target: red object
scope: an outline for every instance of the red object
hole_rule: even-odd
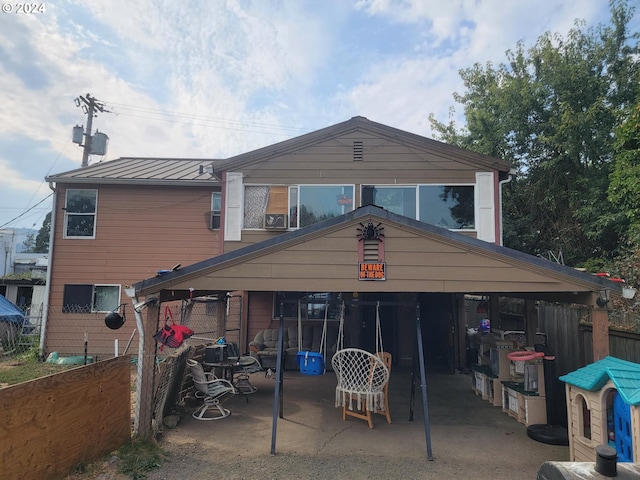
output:
[[[544,357],[545,354],[543,352],[529,351],[514,351],[507,354],[507,359],[514,361],[521,361],[532,360],[537,358]]]

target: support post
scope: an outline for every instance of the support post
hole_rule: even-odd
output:
[[[276,385],[274,389],[274,398],[273,407],[272,426],[271,449],[271,455],[275,455],[276,451],[276,444],[277,422],[278,417],[283,418],[282,398],[283,396],[282,376],[283,362],[283,345],[284,323],[284,301],[281,300],[280,307],[278,346],[276,365]]]
[[[592,297],[592,323],[593,361],[595,362],[604,358],[609,355],[609,325],[607,304],[603,307],[599,306],[596,301],[598,294],[593,292]]]
[[[156,342],[153,336],[153,332],[157,330],[160,308],[159,303],[147,305],[146,314],[142,318],[142,327],[139,332],[138,372],[139,378],[137,385],[136,397],[138,413],[137,417],[137,433],[138,437],[144,440],[149,440],[153,438],[152,424],[156,347]]]
[[[536,308],[536,301],[529,299],[525,299],[525,332],[526,336],[527,346],[531,346],[535,345],[536,341],[536,335],[538,328],[538,314]]]
[[[433,459],[430,434],[430,425],[428,409],[427,396],[426,375],[425,371],[424,354],[422,338],[422,333],[420,315],[420,306],[418,302],[416,309],[416,324],[418,348],[421,383],[424,422],[426,447],[428,460],[432,461]]]

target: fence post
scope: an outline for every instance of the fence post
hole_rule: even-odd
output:
[[[154,383],[155,369],[156,341],[153,335],[157,328],[160,309],[160,302],[148,305],[146,309],[146,315],[143,315],[143,332],[140,332],[140,345],[138,357],[138,374],[140,377],[137,383],[136,402],[136,415],[137,433],[138,437],[144,440],[150,440],[153,436],[152,422],[153,412]]]

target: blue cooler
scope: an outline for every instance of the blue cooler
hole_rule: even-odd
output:
[[[297,362],[301,373],[307,375],[320,375],[324,373],[324,359],[322,354],[315,352],[306,351],[302,351],[297,353]]]

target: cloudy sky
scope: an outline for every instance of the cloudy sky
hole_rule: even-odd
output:
[[[578,18],[591,26],[609,22],[608,0],[135,0],[51,0],[37,3],[39,12],[17,13],[18,3],[4,3],[0,24],[0,228],[40,227],[51,204],[49,185],[43,179],[48,175],[80,168],[83,150],[70,140],[73,125],[86,125],[87,117],[74,99],[91,93],[110,113],[99,113],[92,126],[110,137],[106,156],[91,156],[91,163],[129,156],[224,158],[344,121],[356,115],[431,138],[429,113],[446,122],[455,91],[463,92],[458,70],[479,63],[504,61],[506,52],[522,40],[529,48],[545,30],[565,35]],[[639,12],[631,25],[640,30]]]

